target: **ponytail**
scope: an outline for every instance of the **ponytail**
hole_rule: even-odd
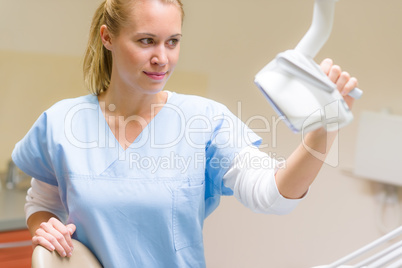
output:
[[[90,33],[83,64],[84,82],[86,86],[93,95],[98,95],[102,92],[106,91],[109,86],[111,77],[112,67],[112,53],[104,47],[100,35],[100,27],[105,24],[105,11],[106,1],[104,1],[98,8],[95,13],[91,24]]]

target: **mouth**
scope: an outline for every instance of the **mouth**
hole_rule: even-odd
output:
[[[159,81],[164,79],[167,74],[167,72],[148,72],[144,71],[144,75],[145,74],[150,78],[154,80],[158,80]]]

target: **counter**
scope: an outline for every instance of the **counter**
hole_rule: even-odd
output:
[[[0,188],[0,232],[10,231],[11,230],[26,229],[25,217],[24,208],[26,193],[26,191],[18,189],[9,190],[4,187]]]
[[[31,238],[31,235],[26,226],[25,219],[24,207],[27,189],[27,185],[14,185],[17,187],[11,190],[6,188],[4,177],[0,175],[0,267],[7,267],[22,268],[31,267],[31,258],[33,250]]]

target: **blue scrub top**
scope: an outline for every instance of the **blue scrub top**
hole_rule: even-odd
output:
[[[218,206],[221,195],[233,195],[232,191],[223,185],[222,178],[234,158],[244,147],[261,144],[261,139],[246,126],[222,104],[200,97],[173,93],[168,101],[126,151],[120,146],[105,120],[96,96],[90,95],[58,102],[40,116],[28,133],[15,147],[12,157],[17,166],[27,174],[59,188],[60,196],[68,214],[68,223],[74,223],[77,227],[74,237],[90,248],[105,267],[205,267],[202,230],[204,219]],[[136,120],[141,123],[141,118],[133,117],[125,121]]]

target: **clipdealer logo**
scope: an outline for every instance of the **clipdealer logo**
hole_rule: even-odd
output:
[[[331,102],[323,108],[316,111],[312,114],[304,121],[301,133],[302,135],[302,144],[307,151],[316,158],[322,161],[332,167],[337,167],[339,164],[339,135],[337,135],[339,131],[341,117],[340,110],[339,106],[342,105],[347,108],[347,104],[342,99]],[[306,134],[310,131],[307,131],[312,124],[318,124],[322,126],[327,130],[326,135],[326,143],[325,147],[320,151],[315,150],[308,145],[306,141]]]

